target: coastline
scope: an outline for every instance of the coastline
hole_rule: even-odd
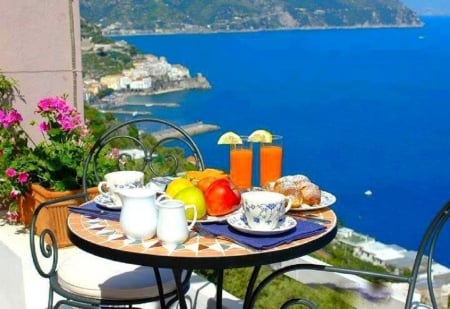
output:
[[[100,106],[97,107],[101,113],[107,113],[131,115],[134,117],[139,116],[147,116],[153,113],[150,111],[128,111],[121,109],[121,107],[128,106],[148,106],[146,107],[156,106],[168,108],[176,108],[180,106],[180,103],[170,102],[159,103],[149,102],[138,102],[140,103],[127,102],[128,98],[135,96],[149,96],[181,91],[187,91],[188,89],[178,87],[169,88],[155,91],[148,91],[137,93],[115,93],[114,98],[107,102],[103,102],[109,106],[105,109]],[[187,124],[180,127],[192,136],[220,130],[220,126],[213,124],[208,124],[201,121],[196,121],[196,122]],[[158,140],[177,137],[178,133],[174,130],[169,129],[156,132],[152,135]]]
[[[133,96],[147,96],[158,95],[163,94],[176,92],[189,90],[193,88],[174,87],[170,87],[168,88],[151,91],[145,91],[129,94],[127,96],[125,99],[126,99]]]
[[[184,130],[188,133],[188,134],[192,136],[219,130],[220,128],[219,126],[211,124],[206,124],[202,122],[204,121],[197,121],[197,122],[185,125],[179,126]],[[164,139],[177,137],[181,135],[181,134],[173,129],[165,129],[167,130],[163,130],[156,132],[152,133],[152,134],[158,141]]]
[[[155,90],[146,90],[133,92],[129,92],[115,91],[107,97],[103,98],[101,103],[93,106],[97,108],[103,113],[108,112],[122,113],[121,111],[117,111],[118,108],[128,105],[133,105],[128,99],[135,96],[137,97],[158,95],[177,92],[193,90],[200,90],[211,89],[209,82],[204,78],[201,79],[197,78],[191,78],[183,84],[185,86],[170,86],[166,88]],[[168,107],[178,107],[180,104],[171,102],[169,103],[158,103],[158,104],[151,102],[142,102],[138,105],[156,105]],[[131,114],[132,113],[124,112],[127,114]],[[149,113],[145,113],[148,115]]]
[[[151,90],[139,92],[122,92],[114,91],[113,95],[109,97],[104,99],[100,105],[105,104],[108,106],[108,109],[113,109],[125,106],[126,105],[131,105],[128,100],[130,97],[134,97],[151,96],[164,94],[183,91],[194,90],[191,88],[171,87],[168,88],[152,91]],[[150,102],[146,103],[141,104],[150,104]]]
[[[421,23],[415,25],[411,24],[387,25],[365,25],[343,26],[317,26],[299,27],[285,28],[263,29],[227,30],[203,31],[171,31],[157,32],[153,31],[132,29],[128,30],[121,30],[116,33],[110,32],[104,32],[103,35],[109,37],[141,36],[185,35],[195,35],[202,34],[200,35],[216,34],[239,33],[253,33],[264,32],[287,31],[312,31],[335,30],[349,30],[372,29],[382,29],[405,28],[420,28],[425,26],[425,24],[422,20]]]

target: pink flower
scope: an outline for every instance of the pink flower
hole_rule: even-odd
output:
[[[22,172],[18,174],[18,180],[21,185],[25,184],[28,181],[29,175],[27,172]]]
[[[69,106],[65,100],[59,97],[55,97],[53,100],[53,108],[59,113],[70,113],[72,109],[71,106]]]
[[[48,97],[40,100],[38,103],[36,111],[38,113],[50,114],[53,113],[57,115],[62,114],[68,114],[72,113],[75,109],[71,106],[67,104],[67,103],[63,98],[57,97]]]
[[[39,124],[39,130],[43,133],[47,132],[50,128],[49,124],[47,122],[43,121]]]
[[[86,124],[81,127],[80,136],[82,138],[86,138],[89,134],[90,131],[89,130]]]
[[[79,123],[79,118],[77,117],[73,117],[61,115],[61,116],[58,120],[59,124],[60,123],[62,130],[67,131],[71,131],[78,127]]]
[[[7,219],[9,223],[17,223],[18,219],[19,219],[19,215],[17,211],[8,211],[7,214]]]
[[[113,159],[117,159],[119,155],[120,151],[120,149],[116,147],[114,147],[114,149],[113,147],[111,151],[107,156],[108,158]]]
[[[53,102],[53,98],[47,97],[49,98],[44,98],[39,101],[37,107],[37,112],[46,112],[52,110],[54,106]]]
[[[76,113],[77,114],[73,114],[71,118],[73,123],[78,127],[79,126],[82,124],[82,119],[80,114]]]
[[[17,173],[14,169],[10,168],[7,168],[5,171],[6,175],[10,178],[14,177],[18,174]]]
[[[6,115],[3,111],[3,115],[0,115],[0,120],[3,126],[6,128],[10,127],[12,125],[20,123],[23,119],[21,115],[17,110],[13,109],[6,113]]]
[[[15,199],[19,196],[20,196],[20,191],[15,189],[14,189],[12,190],[11,190],[10,194],[10,198]]]
[[[9,112],[9,118],[12,123],[18,123],[22,121],[23,120],[22,115],[16,110],[14,109]]]

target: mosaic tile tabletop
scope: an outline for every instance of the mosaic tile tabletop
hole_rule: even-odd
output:
[[[283,250],[302,245],[320,238],[332,231],[336,227],[337,219],[335,214],[330,208],[325,208],[310,213],[321,218],[329,220],[323,233],[314,236],[301,239],[266,250],[258,250],[237,244],[230,240],[206,234],[203,232],[193,231],[187,241],[173,250],[169,250],[163,247],[156,237],[143,241],[130,241],[121,231],[120,223],[116,221],[112,221],[75,213],[71,213],[68,217],[68,227],[73,234],[87,242],[93,243],[97,246],[115,249],[132,253],[145,254],[151,256],[210,258],[213,257],[235,257],[261,254],[263,252],[267,252]]]

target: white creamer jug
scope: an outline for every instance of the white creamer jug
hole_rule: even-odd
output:
[[[132,240],[142,241],[154,237],[156,233],[157,220],[156,197],[156,191],[148,188],[132,188],[128,189],[122,189],[117,191],[118,194],[122,202],[122,208],[120,216],[120,223],[123,232],[126,237]]]
[[[158,210],[157,232],[157,237],[165,248],[169,250],[174,250],[179,245],[185,242],[189,236],[189,231],[192,229],[196,222],[197,212],[195,205],[185,205],[183,201],[168,198],[166,195],[161,195],[156,202]],[[185,212],[185,208],[193,208],[194,212],[194,218],[188,227]]]

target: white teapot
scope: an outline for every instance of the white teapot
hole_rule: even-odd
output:
[[[160,195],[156,201],[158,210],[157,233],[156,231],[157,237],[165,248],[169,250],[174,250],[179,245],[185,242],[189,236],[189,233],[195,225],[197,216],[197,211],[195,205],[186,205],[183,201],[172,199],[166,195]],[[188,227],[187,223],[185,211],[188,208],[193,208],[194,212],[194,217]]]
[[[120,216],[120,223],[123,232],[127,239],[141,241],[154,237],[156,233],[157,219],[158,216],[155,202],[156,200],[156,191],[148,188],[131,188],[127,189],[119,189],[117,192],[122,202],[122,208]]]

